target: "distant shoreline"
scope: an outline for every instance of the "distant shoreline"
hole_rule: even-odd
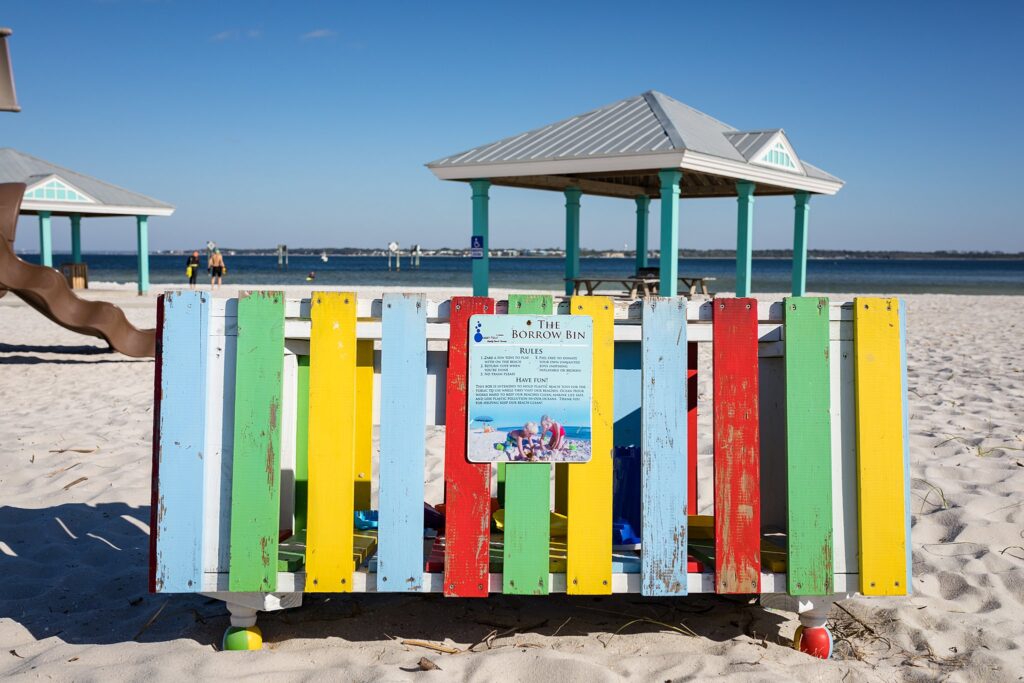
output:
[[[1024,260],[1024,252],[1012,253],[984,252],[873,252],[815,251],[808,252],[808,260],[950,260],[1013,261]],[[386,258],[388,253],[376,250],[354,252],[346,248],[335,250],[329,249],[297,249],[289,251],[289,257],[319,258],[325,250],[329,258],[368,257]],[[681,252],[679,259],[712,260],[735,259],[735,252],[720,252],[714,250],[693,253]],[[563,259],[565,254],[520,254],[492,253],[490,259]],[[598,251],[581,251],[580,258],[634,260],[634,252],[619,252],[611,254]],[[230,255],[276,258],[276,252],[259,249],[237,249],[222,246],[221,250]],[[792,260],[792,253],[775,250],[765,252],[753,251],[753,258],[765,260]],[[112,256],[136,255],[134,251],[121,250],[117,251],[83,251],[83,255]],[[443,258],[471,258],[467,253],[421,254],[422,259]],[[185,256],[193,250],[153,250],[150,255],[171,256]],[[38,252],[18,250],[17,255],[29,257],[38,256]],[[648,256],[652,263],[657,261],[660,255],[655,251]],[[401,253],[403,260],[411,256],[406,250]],[[506,252],[502,249],[491,251]]]

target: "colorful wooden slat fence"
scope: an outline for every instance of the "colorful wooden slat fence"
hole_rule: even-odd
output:
[[[445,569],[444,594],[456,597],[486,597],[489,592],[489,555],[491,508],[490,465],[470,463],[467,459],[467,409],[469,321],[471,316],[478,314],[494,314],[495,300],[484,297],[455,297],[450,302],[445,445],[445,500],[446,520]]]
[[[386,294],[383,301],[382,324],[379,484],[379,520],[377,590],[385,592],[420,591],[422,587],[424,568],[423,532],[426,390],[426,298],[420,294]]]
[[[565,470],[568,525],[567,594],[610,594],[612,590],[612,559],[613,430],[614,314],[611,300],[601,296],[573,296],[569,302],[572,315],[590,315],[593,321],[593,367],[591,433],[591,460],[586,463],[559,466]]]
[[[697,437],[698,425],[698,390],[699,380],[698,371],[699,357],[698,344],[694,342],[688,342],[687,371],[687,424],[689,437],[688,442],[688,515],[698,515],[698,441]]]
[[[353,559],[353,526],[351,522],[354,508],[356,445],[356,366],[357,354],[356,331],[356,296],[348,292],[313,292],[311,305],[309,412],[309,499],[306,544],[307,592],[350,592],[352,587]]]
[[[788,517],[787,532],[788,554],[788,592],[792,595],[827,595],[833,592],[834,568],[832,508],[832,463],[830,403],[829,302],[827,298],[789,297],[784,300],[784,320]]]
[[[220,301],[199,293],[166,294],[158,301],[159,354],[155,388],[153,534],[151,545],[151,588],[161,592],[440,591],[452,596],[486,596],[488,592],[597,594],[632,590],[649,595],[681,595],[690,592],[752,593],[785,590],[795,596],[814,596],[859,589],[866,594],[900,595],[910,591],[906,337],[903,304],[895,299],[860,299],[842,308],[823,299],[795,297],[769,307],[748,299],[720,299],[688,308],[683,300],[649,299],[629,307],[629,325],[612,325],[627,310],[601,297],[575,297],[560,310],[594,319],[592,462],[555,467],[555,509],[567,513],[568,537],[549,538],[551,466],[520,463],[509,468],[502,533],[490,538],[490,466],[465,461],[467,354],[470,315],[497,313],[492,299],[464,297],[439,306],[420,295],[395,295],[360,307],[352,293],[317,294],[308,306],[268,291]],[[639,412],[641,472],[643,552],[612,551],[613,419],[634,420]],[[694,433],[696,345],[711,342],[714,391],[714,517],[686,517],[695,506]],[[423,481],[426,421],[448,422],[445,455],[447,537],[424,540]],[[351,510],[370,506],[375,340],[380,340],[380,531],[352,531]],[[448,340],[448,371],[436,375],[447,391],[435,394],[428,381],[427,340]],[[547,314],[555,308],[548,298],[510,297],[510,313]],[[788,526],[788,551],[771,537],[761,539],[761,523],[774,524],[776,510]],[[788,488],[779,505],[761,507],[761,496],[778,496],[779,478],[760,472],[778,465]],[[785,426],[762,434],[759,423],[779,415]],[[639,378],[625,380],[617,395],[614,376],[635,370]],[[613,342],[617,335],[623,357],[616,366]],[[687,561],[688,549],[706,564]],[[427,411],[428,399],[445,409]]]
[[[505,514],[504,539],[503,594],[544,595],[549,593],[548,577],[549,567],[551,465],[546,463],[521,463],[506,467],[505,475]],[[550,315],[552,311],[552,297],[548,295],[509,295],[507,312],[511,315]]]
[[[284,296],[282,292],[251,292],[241,294],[238,303],[238,354],[236,359],[232,477],[229,586],[232,591],[276,591],[279,532],[281,421],[283,384]]]
[[[899,299],[856,298],[854,302],[859,543],[861,592],[865,595],[903,595],[908,590],[905,471],[906,448],[904,443],[903,370]]]
[[[689,433],[687,402],[687,373],[686,300],[677,298],[646,298],[643,305],[642,380],[641,424],[642,432],[641,468],[642,474],[642,545],[641,594],[650,596],[687,594],[688,551],[687,532],[689,441],[696,436]]]
[[[355,479],[354,506],[356,510],[369,510],[372,506],[371,498],[372,486],[374,366],[374,341],[370,339],[357,340],[356,364],[355,427]]]
[[[202,584],[203,500],[205,475],[206,371],[207,348],[211,310],[208,294],[199,292],[171,292],[162,297],[162,326],[161,363],[173,368],[175,372],[161,373],[159,420],[160,445],[154,466],[162,474],[156,506],[156,524],[153,528],[156,542],[154,582],[158,590],[169,592],[187,592]]]
[[[310,358],[307,354],[297,358],[296,393],[296,438],[295,449],[296,455],[294,529],[296,534],[305,534],[307,527],[308,493],[308,456],[309,412],[309,382]]]
[[[157,583],[158,566],[157,552],[159,529],[160,483],[161,478],[159,468],[162,443],[160,434],[163,362],[164,307],[165,293],[157,296],[156,308],[154,394],[151,463],[151,477],[150,520],[148,580],[149,592],[154,593],[163,591],[163,582]]]
[[[715,572],[717,593],[756,593],[760,591],[761,550],[760,501],[758,335],[757,301],[749,298],[723,298],[713,301],[714,461]]]

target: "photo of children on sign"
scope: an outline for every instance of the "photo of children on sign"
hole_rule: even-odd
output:
[[[588,462],[591,456],[592,320],[586,316],[505,316],[477,315],[470,320],[467,458],[473,462],[535,463],[546,462]]]

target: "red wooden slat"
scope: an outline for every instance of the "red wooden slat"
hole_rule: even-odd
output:
[[[698,474],[697,468],[698,422],[698,346],[696,342],[688,342],[688,351],[687,382],[688,436],[688,515],[698,515],[698,490],[697,486]]]
[[[149,549],[149,592],[156,593],[156,576],[157,566],[156,555],[157,545],[159,501],[159,467],[160,435],[160,416],[162,369],[162,336],[164,324],[164,294],[157,297],[156,310],[155,353],[155,367],[152,451],[150,528]]]
[[[760,515],[758,393],[758,336],[757,303],[754,298],[716,299],[713,304],[714,460],[716,593],[757,593],[760,589]]]
[[[490,465],[469,463],[466,458],[467,398],[469,317],[475,314],[493,314],[495,310],[494,299],[482,297],[454,297],[450,304],[450,328],[446,404],[445,481],[445,567],[444,595],[461,597],[487,597],[489,583]]]

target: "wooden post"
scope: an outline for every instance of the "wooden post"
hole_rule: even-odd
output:
[[[138,294],[143,295],[149,292],[149,264],[148,241],[148,217],[143,215],[136,216],[137,222],[137,253],[138,275]]]
[[[47,267],[53,267],[52,250],[51,215],[50,211],[40,211],[38,215],[39,217],[39,234],[40,264]]]
[[[667,169],[659,171],[661,212],[660,263],[660,277],[659,294],[663,297],[673,297],[677,295],[678,281],[678,227],[679,213],[678,204],[682,172],[677,169]]]
[[[810,194],[806,192],[799,192],[794,195],[795,203],[794,232],[794,239],[792,269],[792,296],[804,296],[806,292],[806,276],[809,206]]]
[[[82,263],[80,226],[81,226],[81,214],[73,214],[70,217],[71,229],[72,262],[78,264]]]
[[[570,187],[564,191],[566,200],[565,253],[565,292],[567,296],[573,294],[574,288],[573,278],[579,277],[580,252],[580,205],[581,189]]]
[[[736,182],[738,207],[737,220],[736,275],[736,297],[749,297],[751,293],[752,247],[753,210],[754,199],[753,194],[755,187],[754,183],[745,181]]]
[[[472,235],[482,237],[483,245],[483,258],[472,258],[472,275],[473,295],[477,297],[487,297],[489,289],[489,194],[490,181],[485,179],[470,180],[472,191]]]
[[[635,265],[637,274],[648,265],[647,259],[648,249],[648,226],[650,197],[646,195],[640,195],[635,198],[636,206],[636,250]]]

